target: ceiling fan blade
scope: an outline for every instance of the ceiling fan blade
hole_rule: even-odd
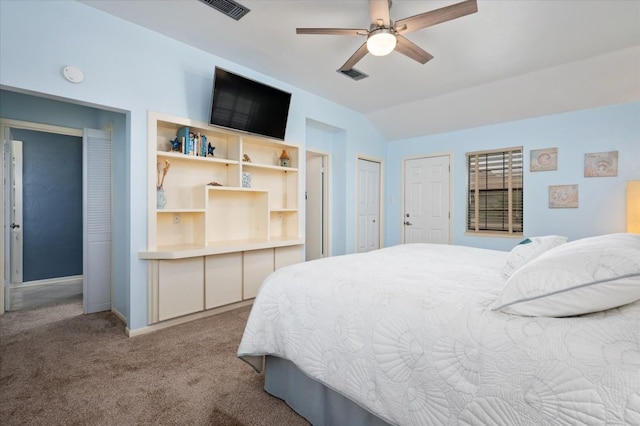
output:
[[[433,56],[406,38],[402,36],[398,35],[395,50],[422,64],[424,64],[433,58]]]
[[[396,21],[395,27],[398,34],[405,34],[431,26],[477,12],[477,0],[467,0],[462,2],[424,13]]]
[[[357,29],[335,28],[296,28],[296,34],[305,34],[328,35],[367,35],[369,30],[363,29]]]
[[[371,22],[375,27],[381,26],[389,28],[390,24],[390,0],[369,0],[370,8]]]
[[[365,56],[368,52],[367,45],[365,41],[360,47],[345,63],[342,67],[340,67],[339,71],[347,71],[353,68],[353,66]]]

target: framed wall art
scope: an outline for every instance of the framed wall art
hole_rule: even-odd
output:
[[[612,152],[589,153],[585,154],[584,177],[613,177],[618,175],[618,151],[610,151]]]
[[[577,208],[579,197],[577,184],[573,184],[571,185],[550,185],[548,189],[549,208]]]
[[[530,150],[530,172],[557,170],[557,158],[558,152],[557,148],[544,148],[546,149]]]

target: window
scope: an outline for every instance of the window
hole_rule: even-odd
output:
[[[522,147],[467,153],[468,186],[467,203],[467,232],[483,233],[522,234],[523,230],[523,162]]]

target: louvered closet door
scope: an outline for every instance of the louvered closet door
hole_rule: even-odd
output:
[[[110,133],[105,131],[90,129],[85,129],[83,140],[83,179],[84,185],[83,222],[84,226],[83,265],[83,288],[84,312],[89,313],[110,310],[111,306],[111,245],[112,225],[111,221],[112,203],[112,172],[111,165],[112,149]]]

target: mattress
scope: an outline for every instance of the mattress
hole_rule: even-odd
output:
[[[505,279],[501,273],[508,253],[470,247],[421,244],[407,244],[367,253],[334,257],[290,266],[276,271],[265,280],[255,301],[237,353],[260,372],[265,354],[291,361],[304,374],[353,401],[378,417],[392,424],[411,425],[437,424],[564,425],[640,424],[640,302],[594,314],[564,318],[526,317],[491,311],[490,306],[502,289]]]

